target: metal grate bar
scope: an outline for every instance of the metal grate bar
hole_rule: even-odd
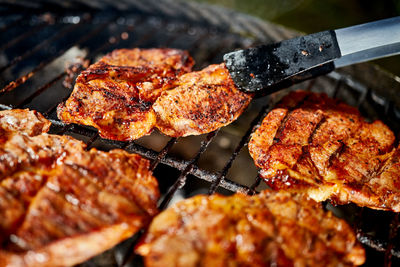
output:
[[[49,115],[54,112],[59,104],[59,103],[56,102],[56,103],[48,108],[43,114],[46,118],[49,118]],[[69,95],[66,95],[62,100],[61,102],[65,102],[69,97]],[[63,125],[64,125],[66,124],[58,120],[54,120],[54,122],[61,123]],[[72,86],[71,84],[71,88],[72,90]]]
[[[167,154],[172,147],[177,141],[177,138],[171,138],[165,146],[159,153],[157,157],[153,160],[149,168],[150,171],[154,171],[154,169],[155,169],[162,159],[164,159]]]
[[[98,134],[99,133],[94,133],[92,137],[86,142],[86,146],[87,144],[86,150],[89,150],[92,146],[95,141],[99,138],[100,138]]]
[[[159,153],[151,149],[142,146],[133,142],[125,142],[109,140],[100,138],[101,142],[116,148],[122,148],[131,153],[136,153],[144,157],[149,159],[154,160],[158,157]],[[166,156],[160,159],[160,163],[161,163],[181,171],[183,171],[190,162],[191,161],[185,160],[181,160],[167,154]],[[209,182],[213,182],[217,178],[217,174],[201,169],[194,164],[190,173],[198,178]],[[248,187],[234,182],[228,179],[223,180],[220,186],[224,188],[233,192],[239,191],[242,192],[249,192],[250,190]],[[95,130],[91,128],[79,125],[69,124],[74,126],[74,128],[67,130],[83,136],[91,136]],[[64,123],[57,120],[49,119],[55,126],[62,127],[69,126]]]
[[[340,79],[339,80],[338,79],[334,88],[334,91],[331,97],[333,98],[337,98],[338,95],[341,87],[343,83],[343,81],[344,80]]]
[[[30,95],[26,97],[26,98],[16,105],[16,107],[20,107],[29,103],[36,97],[38,96],[58,81],[64,77],[67,73],[68,72],[64,71],[61,73],[52,80],[35,91]],[[87,34],[83,40],[79,40],[77,44],[84,42],[93,37],[101,31],[105,25],[106,25],[112,22],[110,21],[99,26],[94,30]],[[58,105],[58,103],[54,103],[56,104],[52,106],[43,114],[50,114]],[[79,66],[81,67],[76,71],[81,71],[83,66]],[[65,101],[69,96],[68,94],[68,97],[64,98],[63,101]],[[73,88],[68,88],[71,89]]]
[[[64,72],[60,74],[54,78],[49,82],[36,90],[30,95],[15,105],[15,108],[20,108],[25,105],[29,103],[36,97],[53,85],[58,81],[63,78],[66,74],[65,70]]]
[[[250,191],[251,189],[252,194],[255,194],[256,193],[255,189],[259,186],[262,180],[261,175],[258,173],[253,184],[250,187]]]
[[[357,237],[358,241],[364,245],[365,245],[372,248],[377,251],[382,252],[386,252],[387,244],[387,242],[382,240],[377,239],[377,238],[367,233],[362,232],[358,232],[360,233],[357,233]],[[396,249],[392,248],[391,253],[394,256],[400,258],[400,251]]]
[[[208,134],[206,140],[202,142],[201,146],[195,157],[192,158],[174,184],[174,185],[170,187],[168,191],[165,195],[160,205],[159,204],[159,209],[163,210],[168,204],[177,190],[185,185],[187,176],[192,170],[194,165],[196,164],[200,157],[206,149],[218,132],[218,130],[217,130]]]
[[[368,90],[367,89],[364,85],[353,79],[352,78],[337,72],[338,71],[333,71],[327,74],[326,75],[326,76],[334,80],[338,81],[340,80],[345,84],[356,91],[360,92],[364,92]]]
[[[74,46],[81,44],[86,41],[94,35],[101,31],[105,25],[107,25],[112,22],[115,17],[117,16],[115,16],[103,24],[96,28],[88,34],[80,38],[79,40],[69,47],[61,49],[55,54],[47,59],[43,61],[38,65],[30,72],[29,73],[18,78],[0,90],[0,95],[5,92],[12,90],[20,85],[24,83],[30,78],[37,72],[46,66],[55,59],[66,52],[69,49]]]
[[[73,129],[74,127],[74,125],[70,124],[66,124],[62,125],[59,125],[63,127],[59,130],[53,133],[56,134],[61,135],[68,131]]]
[[[57,32],[56,34],[51,37],[47,39],[46,39],[35,46],[30,50],[27,51],[23,54],[18,56],[13,59],[7,64],[1,67],[0,68],[0,73],[13,66],[30,56],[34,54],[36,52],[43,48],[45,48],[51,44],[51,43],[77,28],[81,23],[77,24],[70,25]]]
[[[250,136],[260,125],[263,119],[269,111],[268,108],[271,104],[266,104],[261,110],[256,117],[251,123],[246,132],[243,136],[239,143],[236,147],[230,158],[224,167],[222,171],[215,181],[211,184],[210,188],[208,193],[211,194],[215,193],[215,192],[223,179],[224,180],[228,172],[237,156],[243,147],[248,143]]]
[[[25,39],[29,37],[38,31],[42,29],[49,24],[45,23],[43,23],[36,26],[29,31],[25,32],[18,36],[8,42],[7,42],[0,46],[0,51],[2,51],[12,46]]]
[[[361,93],[361,95],[358,100],[357,103],[357,109],[360,109],[361,105],[365,102],[370,90],[368,89]]]
[[[59,104],[60,103],[56,102],[48,108],[43,114],[44,116],[48,118],[51,113],[56,109]],[[69,97],[70,95],[68,94],[63,98],[61,102],[65,102]],[[69,87],[65,86],[67,88],[71,90],[72,90],[73,85],[71,83]],[[66,71],[64,71],[64,72],[59,75],[62,76],[66,75]],[[77,71],[81,71],[83,66],[80,66]],[[38,95],[42,92],[40,92],[36,95]],[[51,87],[49,86],[44,89]],[[35,96],[31,99],[32,100]],[[58,122],[60,122],[59,120]]]
[[[144,147],[139,145],[133,142],[127,146],[126,149],[128,152],[140,154],[142,156],[153,160],[157,158],[159,153],[153,150]],[[186,167],[191,162],[187,160],[181,160],[167,154],[162,158],[161,158],[159,163],[165,164],[178,170],[183,171]],[[205,170],[201,169],[194,165],[191,169],[190,174],[194,175],[201,179],[211,182],[215,180],[217,176],[216,174],[209,172]],[[111,141],[104,140],[108,143]]]
[[[220,186],[221,187],[225,189],[229,190],[232,192],[240,192],[246,194],[251,194],[252,192],[252,191],[249,187],[235,182],[229,179],[225,178],[225,179],[221,181]],[[211,180],[210,182],[212,182]]]

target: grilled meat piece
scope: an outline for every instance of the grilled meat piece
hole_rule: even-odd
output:
[[[81,262],[116,245],[123,240],[131,236],[138,230],[148,224],[150,220],[157,212],[156,204],[159,197],[158,185],[156,180],[148,169],[149,162],[138,155],[130,154],[122,150],[115,150],[104,152],[93,149],[86,151],[85,144],[71,137],[46,134],[50,124],[45,118],[36,112],[25,110],[0,111],[0,242],[0,266],[70,266]]]
[[[398,171],[400,167],[399,155],[400,151],[393,148],[395,137],[392,131],[380,121],[369,123],[364,120],[356,109],[336,100],[328,98],[325,94],[319,94],[299,91],[288,94],[266,117],[261,125],[254,133],[249,144],[249,151],[257,166],[262,169],[260,174],[271,188],[288,190],[298,192],[304,192],[317,201],[322,201],[329,198],[340,204],[351,202],[372,208],[400,212],[400,176]]]
[[[346,222],[333,216],[331,212],[324,212],[321,205],[306,197],[298,195],[294,196],[286,192],[265,191],[255,196],[249,196],[238,194],[228,197],[216,195],[208,196],[197,196],[178,203],[164,211],[155,217],[143,242],[136,248],[137,252],[144,256],[145,265],[149,267],[156,266],[296,266],[348,266],[361,265],[365,260],[365,253],[361,245],[357,242],[355,234]]]
[[[104,138],[124,141],[136,139],[151,132],[155,123],[155,116],[152,106],[154,102],[162,92],[169,87],[178,75],[190,71],[194,62],[187,52],[173,49],[137,49],[124,49],[116,50],[100,59],[97,63],[92,65],[78,76],[74,89],[69,99],[58,107],[58,117],[62,120],[69,123],[76,123],[93,126],[99,130],[99,134]]]
[[[13,110],[5,110],[0,112],[0,144],[4,143],[6,139],[2,140],[6,137],[6,133],[10,133],[17,132],[24,133],[30,136],[38,135],[49,130],[51,123],[46,119],[42,115],[36,111],[30,111],[24,110],[17,109]]]
[[[191,70],[193,61],[186,52],[170,49],[129,49],[116,50],[88,68],[78,76],[75,87],[70,98],[58,107],[58,117],[62,120],[69,123],[73,122],[96,127],[102,137],[122,141],[132,140],[148,134],[156,127],[164,134],[175,137],[208,133],[232,122],[240,115],[250,102],[251,96],[240,91],[236,88],[224,64],[210,66],[198,72],[185,73]]]
[[[252,96],[237,89],[224,63],[217,65],[211,65],[200,71],[188,73],[181,76],[175,81],[173,89],[164,91],[156,101],[153,106],[157,117],[156,122],[156,127],[162,132],[167,135],[175,137],[191,135],[197,135],[213,131],[234,121],[241,114],[251,101]]]

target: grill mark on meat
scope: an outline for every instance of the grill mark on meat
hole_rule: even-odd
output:
[[[3,217],[0,222],[0,264],[32,266],[46,265],[73,266],[113,246],[127,238],[146,225],[157,212],[157,202],[159,195],[157,182],[148,169],[150,162],[137,155],[128,153],[122,150],[114,150],[104,152],[93,149],[87,151],[84,143],[71,137],[46,134],[51,124],[42,115],[26,110],[0,111],[0,132],[5,133],[0,143],[0,159],[12,155],[16,160],[0,160],[0,170],[2,174],[0,178],[0,213]],[[26,255],[38,252],[48,256],[43,263],[33,258],[25,262]],[[70,249],[65,251],[65,245]]]
[[[313,172],[312,172],[309,171],[310,176],[313,173],[317,174],[318,177],[316,177],[317,181],[315,182],[320,183],[321,183],[323,179],[323,178],[319,172],[318,169],[315,164],[310,155],[309,146],[307,145],[302,147],[302,153],[299,158],[298,158],[296,163],[293,168],[298,171],[299,170],[297,166],[298,166],[303,159],[307,159],[308,162],[311,163],[311,166],[313,170]]]
[[[327,119],[325,115],[323,114],[322,113],[322,117],[321,119],[317,124],[310,135],[308,139],[308,144],[312,144],[313,143],[313,139],[316,133],[324,123],[325,123]]]
[[[81,173],[84,178],[87,174],[88,173],[94,177],[99,178],[99,177],[96,173],[89,169],[77,164],[71,164],[65,163],[65,165],[69,166],[75,170]],[[141,212],[149,215],[148,211],[143,208],[138,200],[136,195],[132,195],[132,198],[129,199],[133,201],[137,207],[138,208],[139,208]],[[112,166],[110,166],[111,169],[116,172]]]
[[[4,240],[3,247],[9,245],[11,242],[10,237],[11,235],[16,233],[17,230],[21,227],[25,220],[27,215],[29,214],[29,208],[32,202],[29,202],[23,201],[23,204],[25,212],[18,219],[14,224],[12,229],[8,229],[10,230],[6,232],[7,239]],[[48,175],[44,175],[42,176],[43,180],[41,181],[40,188],[36,190],[35,194],[30,196],[31,199],[35,199],[35,198],[46,185],[48,179]],[[18,172],[22,172],[27,170],[19,169]],[[15,173],[11,174],[7,176],[15,176]],[[0,236],[4,236],[2,232],[0,230]],[[5,189],[7,191],[11,194],[13,195],[9,190]],[[15,195],[16,198],[20,198],[20,196]]]
[[[307,158],[311,165],[314,170],[314,174],[315,172],[318,176],[318,182],[322,181],[322,177],[319,172],[318,169],[315,164],[310,155],[309,146],[310,145],[305,145],[307,146],[302,146],[302,153],[298,158],[294,167],[294,168],[298,170],[297,167],[297,166],[302,160]],[[321,126],[325,121],[326,123],[326,118],[324,114],[323,113],[321,119],[317,122],[310,135],[308,138],[308,144],[312,144],[312,141],[314,136],[317,131]],[[302,100],[305,102],[306,100],[307,99]]]
[[[87,83],[93,80],[105,78],[110,77],[114,79],[123,79],[132,82],[137,82],[149,77],[155,74],[161,74],[163,70],[155,68],[150,68],[143,66],[133,67],[135,66],[122,66],[110,65],[103,62],[96,63],[97,68],[89,68],[81,73],[77,80],[77,82]],[[116,76],[109,74],[114,74],[115,71]]]
[[[273,139],[273,143],[275,144],[279,142],[283,131],[285,127],[289,117],[292,112],[290,109],[289,111],[286,115],[281,122],[281,123]]]
[[[102,95],[106,98],[114,99],[118,101],[124,101],[126,100],[125,96],[118,94],[118,93],[107,90],[99,90],[104,94]]]
[[[273,139],[274,144],[275,143],[278,143],[280,140],[282,133],[284,130],[286,126],[286,124],[293,111],[298,108],[302,106],[307,100],[310,96],[311,95],[307,95],[304,97],[292,107],[287,107],[288,111],[284,118],[283,119]]]
[[[306,197],[299,195],[295,196],[283,191],[275,192],[267,190],[258,195],[250,197],[238,194],[229,197],[217,196],[197,196],[178,203],[158,215],[153,221],[141,244],[135,250],[144,257],[146,266],[165,266],[176,265],[176,259],[188,255],[185,262],[189,266],[218,266],[222,265],[265,266],[273,265],[284,266],[300,266],[304,265],[315,266],[352,266],[362,264],[365,258],[362,246],[358,244],[354,233],[349,225],[329,212],[323,211],[322,207]],[[330,238],[333,232],[335,239]],[[202,223],[203,220],[210,223]]]
[[[328,168],[334,165],[334,162],[339,159],[341,155],[342,155],[346,148],[346,144],[341,140],[339,140],[337,141],[341,144],[340,145],[330,156],[328,160]]]
[[[308,144],[312,144],[313,142],[314,137],[316,133],[320,128],[327,120],[326,116],[323,113],[321,119],[313,130],[311,134],[308,139]],[[320,183],[323,179],[323,178],[311,156],[310,157],[309,146],[307,146],[307,151],[310,163],[311,163],[315,173],[318,175],[318,180]]]
[[[34,201],[28,203],[24,203],[25,209],[24,213],[15,223],[12,229],[6,233],[7,239],[4,240],[1,245],[4,247],[11,247],[16,248],[15,252],[16,251],[21,248],[15,247],[15,243],[10,240],[11,235],[16,233],[25,222],[26,217],[29,213],[30,208]],[[100,178],[96,173],[89,169],[77,164],[71,164],[64,162],[63,164],[70,167],[75,170],[82,174],[82,177],[86,177],[88,173],[95,178]],[[39,188],[34,195],[31,196],[31,199],[34,199],[38,195],[44,190],[48,188],[47,183],[48,179],[48,175],[43,175],[43,179]],[[132,198],[130,198],[134,203],[136,207],[140,210],[141,213],[149,215],[148,211],[144,209],[138,200],[136,195],[132,195]],[[109,167],[115,172],[117,171],[111,166]],[[19,168],[18,172],[23,171],[27,171]],[[57,191],[53,191],[58,195],[61,193]],[[4,236],[2,232],[0,232],[0,236]],[[63,198],[65,202],[66,201],[65,196],[61,198]],[[93,213],[89,215],[94,216]],[[62,194],[66,196],[66,193]],[[100,218],[94,217],[92,217],[98,219]],[[79,205],[77,206],[82,209]],[[15,174],[11,174],[11,176]],[[29,168],[26,169],[29,170]]]
[[[269,154],[274,146],[279,143],[283,132],[286,126],[287,122],[292,114],[294,110],[295,110],[303,105],[307,100],[310,96],[311,95],[306,95],[294,105],[291,107],[287,107],[288,112],[285,115],[281,122],[281,123],[278,128],[273,139],[273,143],[268,149],[267,154],[270,155]],[[269,157],[263,161],[266,162],[269,160]],[[302,155],[300,155],[300,157],[296,160],[300,159]]]
[[[400,147],[397,147],[395,151],[391,157],[385,160],[380,161],[379,167],[378,167],[376,172],[371,174],[368,181],[376,177],[380,177],[383,172],[388,169],[394,164],[400,161]],[[389,163],[387,162],[390,161]]]
[[[143,112],[147,111],[151,109],[153,103],[148,101],[143,101],[143,100],[132,97],[129,100],[133,102],[134,104],[129,103],[129,102],[125,104],[126,107],[130,109],[137,109],[141,112]]]
[[[260,174],[271,188],[290,190],[294,192],[303,192],[320,202],[329,198],[335,200],[339,204],[351,202],[376,209],[391,210],[396,212],[400,211],[400,152],[393,146],[395,139],[393,132],[380,121],[366,122],[355,108],[329,98],[325,94],[308,93],[299,91],[288,94],[266,117],[261,125],[252,136],[249,145],[250,154],[254,159],[257,166],[261,168]],[[292,112],[285,126],[280,124],[288,110],[287,105],[291,108],[306,94],[311,95],[310,99],[298,109]],[[272,141],[276,133],[278,126],[287,128],[281,132],[280,140]],[[277,116],[281,110],[286,110],[281,116]]]
[[[224,64],[211,65],[202,70],[184,74],[178,78],[174,85],[169,89],[164,91],[156,101],[153,107],[156,117],[156,127],[162,132],[167,135],[175,137],[203,134],[217,129],[228,124],[236,119],[244,110],[250,102],[252,96],[237,89]]]

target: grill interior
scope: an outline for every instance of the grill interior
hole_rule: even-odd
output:
[[[15,3],[4,1],[0,9],[0,68],[0,109],[28,108],[40,111],[53,123],[50,133],[71,135],[87,143],[89,148],[94,147],[104,150],[119,148],[142,155],[152,161],[151,167],[159,182],[162,195],[159,205],[161,210],[177,200],[202,193],[211,193],[231,194],[238,191],[253,194],[266,187],[257,174],[257,170],[245,147],[250,136],[276,101],[290,90],[303,89],[326,93],[358,108],[369,119],[382,119],[397,134],[400,128],[400,99],[396,90],[400,90],[400,80],[369,65],[354,66],[292,87],[268,96],[256,99],[239,119],[230,125],[207,135],[181,138],[170,138],[155,132],[148,136],[132,142],[120,142],[101,139],[94,128],[76,125],[66,125],[57,119],[55,112],[58,104],[67,98],[72,90],[75,78],[88,62],[92,63],[100,57],[116,48],[146,47],[170,47],[188,50],[196,61],[195,69],[200,69],[212,63],[220,63],[224,53],[236,49],[280,40],[295,36],[293,32],[248,16],[220,8],[192,3],[172,1],[121,1],[115,5],[105,1],[91,1],[87,3],[73,1],[67,4],[47,1]],[[357,233],[357,237],[367,250],[367,261],[365,266],[395,265],[400,263],[400,238],[398,233],[399,219],[397,214],[348,205],[334,207],[328,201],[324,206],[349,221]],[[80,265],[82,266],[141,266],[141,258],[131,252],[139,237],[140,233],[112,249]]]

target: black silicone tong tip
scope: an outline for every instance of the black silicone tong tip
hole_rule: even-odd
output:
[[[283,41],[282,42],[233,52],[224,55],[224,60],[232,78],[238,88],[250,93],[267,94],[298,82],[328,73],[334,69],[333,60],[341,56],[339,48],[337,44],[335,33],[331,30],[296,38]]]

